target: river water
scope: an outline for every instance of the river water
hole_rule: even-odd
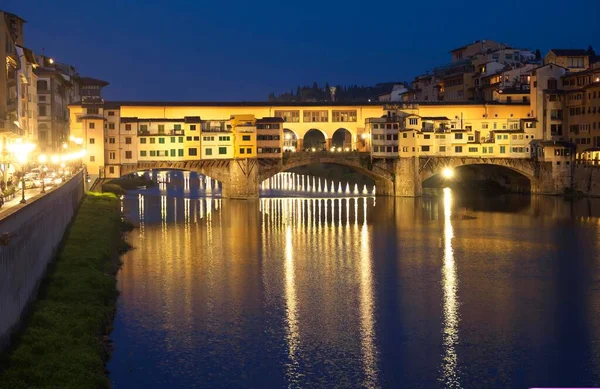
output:
[[[108,367],[114,388],[252,387],[257,388],[377,387],[394,388],[517,388],[552,386],[598,386],[600,377],[600,200],[571,201],[550,197],[505,196],[489,198],[460,195],[449,190],[415,199],[360,197],[332,198],[265,198],[253,201],[200,198],[175,188],[170,190],[151,189],[126,195],[122,203],[125,216],[140,226],[127,237],[135,249],[125,254],[118,280],[120,295],[113,334],[114,350]]]

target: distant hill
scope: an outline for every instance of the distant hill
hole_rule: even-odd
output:
[[[369,86],[347,85],[349,86],[336,85],[335,101],[340,102],[346,101],[349,102],[358,102],[377,101],[379,95],[389,93],[394,85],[399,84],[409,85],[409,83],[403,82],[387,82],[383,83],[379,83],[374,86]],[[324,102],[331,101],[330,85],[327,83],[321,87],[315,81],[312,86],[297,86],[296,91],[292,90],[289,92],[280,94],[270,93],[268,97],[268,101],[279,102]]]

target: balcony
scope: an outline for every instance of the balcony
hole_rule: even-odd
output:
[[[23,136],[23,130],[18,127],[15,123],[9,120],[4,120],[0,119],[0,133],[5,134],[12,135],[16,137],[20,137]]]

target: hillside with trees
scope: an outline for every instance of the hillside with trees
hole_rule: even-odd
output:
[[[394,85],[403,83],[408,86],[408,83],[402,82],[388,82],[384,83],[379,83],[374,86],[366,86],[350,85],[344,86],[336,84],[335,101],[358,102],[377,101],[378,96],[382,94],[389,93]],[[319,86],[315,81],[312,85],[298,86],[295,90],[277,95],[274,93],[269,93],[268,100],[274,102],[327,102],[331,100],[330,84],[326,82],[323,86]]]

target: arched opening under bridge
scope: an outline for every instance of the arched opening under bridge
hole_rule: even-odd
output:
[[[455,166],[441,167],[434,172],[426,174],[423,178],[422,186],[425,191],[437,188],[449,187],[460,192],[477,194],[476,193],[496,194],[511,193],[531,193],[532,179],[527,173],[506,166],[482,163],[480,164],[475,163]]]

